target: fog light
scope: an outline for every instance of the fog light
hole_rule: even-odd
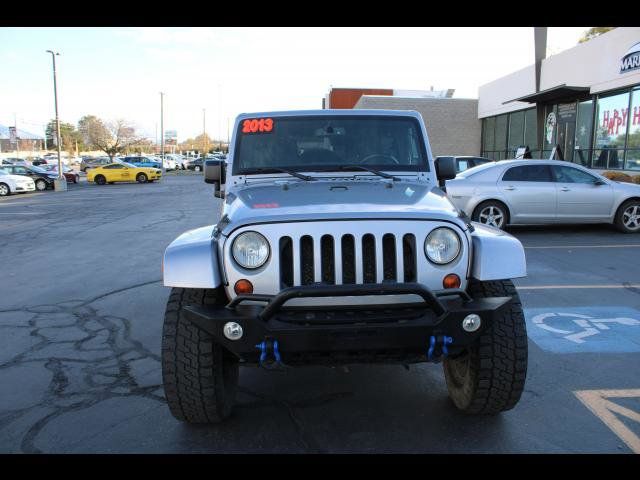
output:
[[[469,314],[463,319],[462,324],[463,329],[468,332],[472,332],[477,331],[481,324],[481,319],[479,315],[475,314]]]
[[[237,340],[241,338],[243,334],[243,330],[240,324],[233,322],[227,322],[223,328],[223,332],[226,338],[230,340]]]
[[[458,275],[454,274],[449,274],[444,277],[443,282],[443,286],[446,290],[447,289],[459,288],[461,284],[460,278]]]
[[[253,293],[253,286],[251,282],[245,279],[241,279],[236,282],[234,286],[234,290],[237,295],[245,294],[249,294]]]

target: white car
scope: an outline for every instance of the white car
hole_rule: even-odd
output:
[[[640,185],[612,181],[582,166],[564,161],[532,160],[503,160],[474,167],[458,174],[455,179],[446,181],[446,192],[453,204],[477,222],[500,228],[510,224],[549,224],[554,223],[577,224],[611,223],[624,233],[640,233]]]
[[[0,168],[0,196],[7,196],[13,193],[23,193],[31,191],[35,191],[35,183],[31,178],[20,175],[13,175]]]

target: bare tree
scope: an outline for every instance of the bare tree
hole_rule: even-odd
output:
[[[135,133],[135,128],[130,123],[122,119],[108,122],[104,122],[98,118],[91,122],[91,128],[86,129],[91,144],[95,145],[98,149],[104,151],[112,160],[115,155],[123,152],[132,146],[140,143],[143,139]]]

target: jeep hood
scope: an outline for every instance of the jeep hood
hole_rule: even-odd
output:
[[[226,196],[227,215],[230,222],[224,226],[222,233],[226,236],[234,229],[244,225],[269,222],[289,222],[316,220],[379,219],[383,218],[396,219],[431,219],[455,222],[465,231],[466,226],[459,213],[440,189],[430,184],[414,181],[396,181],[375,179],[369,180],[347,178],[338,180],[294,181],[273,182],[247,185],[235,189]]]

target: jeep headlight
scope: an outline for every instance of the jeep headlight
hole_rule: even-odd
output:
[[[266,262],[269,257],[270,251],[269,245],[265,237],[258,233],[253,231],[248,231],[237,236],[233,242],[232,247],[232,254],[235,261],[242,267],[248,269],[255,269],[260,267]]]
[[[461,245],[459,237],[452,229],[445,227],[439,227],[430,232],[425,241],[424,249],[426,255],[429,260],[437,264],[442,265],[452,262],[458,255],[460,251]]]

